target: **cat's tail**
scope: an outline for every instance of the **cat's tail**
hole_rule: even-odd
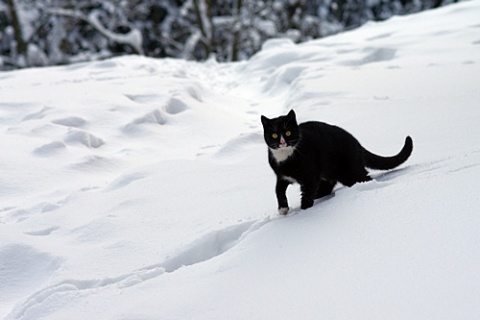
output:
[[[385,157],[376,155],[370,152],[364,148],[364,156],[365,166],[371,169],[383,170],[392,169],[398,166],[407,160],[411,154],[413,149],[413,141],[411,137],[407,136],[403,147],[401,151],[397,155],[389,157]]]

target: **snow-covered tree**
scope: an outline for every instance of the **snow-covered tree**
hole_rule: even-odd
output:
[[[233,61],[247,59],[260,49],[263,42],[270,38],[287,37],[296,42],[306,41],[360,26],[368,20],[384,20],[394,15],[411,13],[451,3],[458,0],[0,0],[0,70],[33,66],[51,65],[106,58],[123,54],[143,54],[154,57],[175,57],[187,59],[204,60],[214,55],[218,61]]]

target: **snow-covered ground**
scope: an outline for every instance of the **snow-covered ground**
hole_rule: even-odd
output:
[[[475,0],[380,23],[370,23],[355,31],[298,45],[285,40],[270,41],[250,61],[234,64],[200,63],[133,56],[71,66],[0,73],[0,318],[14,319],[480,319],[480,1]],[[277,116],[294,108],[300,121],[317,120],[339,125],[354,134],[368,150],[388,156],[399,151],[407,134],[414,138],[414,153],[405,165],[389,172],[373,172],[374,181],[347,188],[338,186],[334,196],[317,202],[312,209],[300,211],[298,186],[287,191],[293,213],[285,217],[277,216],[274,189],[275,177],[267,163],[267,151],[262,136],[260,115]]]

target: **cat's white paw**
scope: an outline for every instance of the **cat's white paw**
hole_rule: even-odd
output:
[[[284,208],[279,208],[278,211],[279,214],[282,215],[286,215],[288,213],[289,209],[288,207],[282,207]]]

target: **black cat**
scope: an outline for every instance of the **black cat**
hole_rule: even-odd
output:
[[[370,181],[371,178],[365,168],[384,170],[391,169],[405,162],[411,154],[413,147],[413,140],[407,135],[403,148],[397,155],[390,157],[384,157],[373,154],[361,146],[357,139],[341,128],[320,122],[306,122],[298,125],[293,109],[287,115],[272,119],[261,116],[261,120],[264,130],[264,137],[268,147],[269,163],[277,177],[276,192],[280,214],[286,214],[289,210],[286,192],[288,185],[292,183],[299,183],[302,191],[301,204],[301,209],[307,209],[313,205],[314,200],[330,194],[338,181],[349,188],[358,182]]]

